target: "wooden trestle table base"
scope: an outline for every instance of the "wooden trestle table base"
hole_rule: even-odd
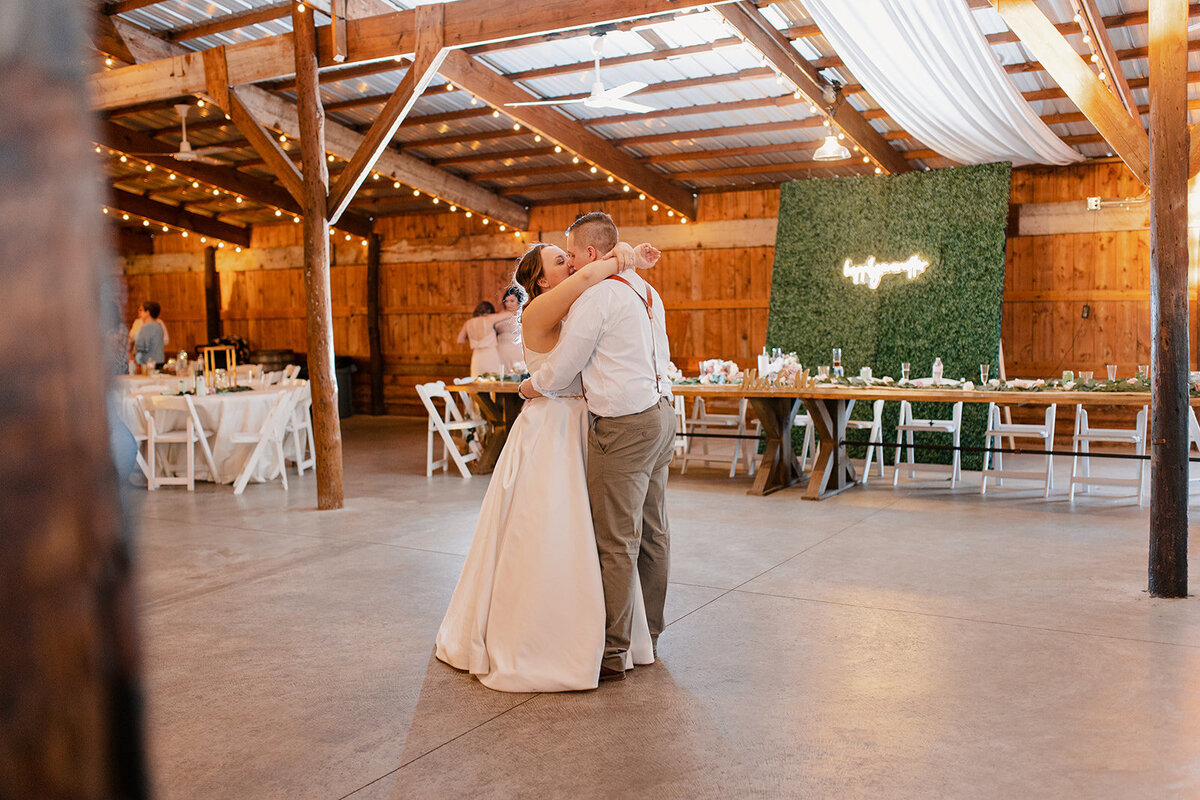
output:
[[[964,391],[948,389],[825,387],[778,390],[746,390],[737,385],[674,385],[673,394],[687,398],[723,399],[735,402],[747,397],[762,425],[766,445],[749,495],[766,495],[806,481],[804,499],[821,500],[837,494],[859,483],[845,446],[846,425],[855,402],[873,400],[951,403],[955,402],[1045,406],[1049,404],[1134,407],[1151,405],[1149,393],[1041,391]],[[483,398],[491,395],[490,408],[481,400],[480,405],[490,422],[493,415],[504,420],[485,446],[485,456],[493,451],[490,460],[480,459],[478,471],[491,471],[521,403],[515,383],[475,383],[449,388]],[[806,408],[819,439],[812,473],[805,478],[792,442],[792,428],[801,402]],[[1200,399],[1192,399],[1192,405],[1200,405]]]

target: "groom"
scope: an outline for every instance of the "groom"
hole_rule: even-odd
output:
[[[544,365],[519,387],[525,397],[560,393],[581,373],[589,415],[587,479],[606,604],[606,639],[599,680],[623,680],[626,655],[630,645],[635,600],[634,571],[639,575],[649,628],[656,655],[657,639],[663,628],[669,557],[669,528],[665,504],[665,490],[676,430],[672,396],[666,368],[670,360],[663,305],[657,292],[630,268],[582,293],[565,318],[558,344]],[[595,212],[580,217],[568,230],[567,249],[574,270],[614,250],[619,242],[616,226],[607,214]]]

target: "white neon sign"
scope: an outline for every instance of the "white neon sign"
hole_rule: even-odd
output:
[[[855,285],[867,284],[871,290],[877,289],[883,276],[889,274],[905,274],[909,280],[914,279],[925,271],[929,264],[926,260],[915,254],[903,262],[877,262],[874,256],[868,257],[865,263],[858,265],[853,264],[851,259],[847,258],[843,266],[843,275],[850,278]]]

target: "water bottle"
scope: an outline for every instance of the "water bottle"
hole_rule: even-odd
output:
[[[180,350],[177,355],[176,360],[176,372],[177,376],[184,376],[188,374],[188,356],[186,350]]]
[[[935,383],[939,383],[942,381],[943,371],[943,363],[939,356],[933,363],[932,370],[932,377]]]

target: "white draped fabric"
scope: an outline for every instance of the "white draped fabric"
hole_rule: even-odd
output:
[[[899,126],[944,157],[963,164],[1010,161],[1014,164],[1069,164],[1083,159],[1046,126],[1008,78],[963,0],[803,0],[806,9],[857,80]]]

